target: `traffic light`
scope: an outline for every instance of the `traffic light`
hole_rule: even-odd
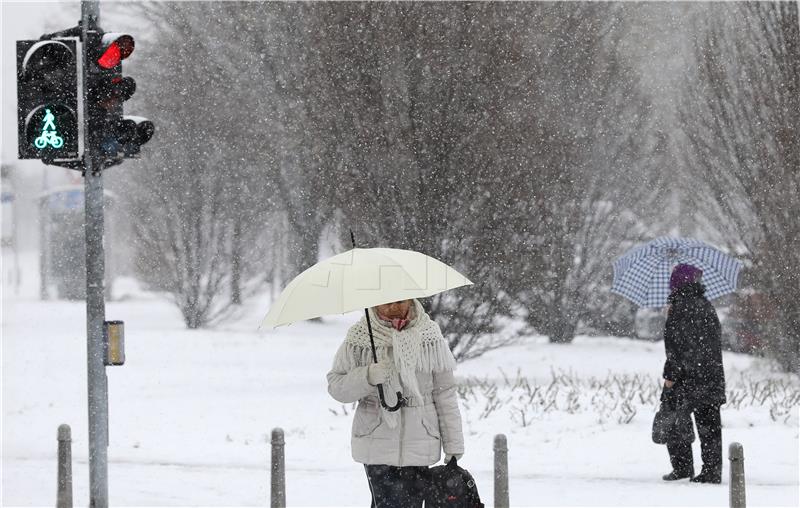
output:
[[[103,158],[105,166],[120,163],[124,157],[132,157],[138,154],[141,148],[154,134],[154,124],[145,118],[133,116],[123,116],[123,102],[129,99],[136,91],[136,84],[134,78],[122,76],[122,61],[131,55],[135,47],[134,38],[128,34],[118,33],[103,33],[91,32],[87,39],[89,60],[87,70],[89,129],[88,142],[92,144],[93,152]]]
[[[55,38],[43,40],[17,40],[18,150],[20,159],[42,159],[45,163],[59,164],[79,160],[79,125],[82,118],[78,108],[78,98],[81,94],[82,88],[79,80],[78,63],[79,46],[76,38]]]
[[[116,33],[104,33],[95,26],[85,31],[79,26],[42,36],[40,40],[17,41],[18,95],[18,139],[20,159],[39,158],[46,163],[75,168],[84,167],[84,154],[91,154],[98,169],[121,163],[124,158],[137,156],[142,147],[154,135],[154,124],[144,117],[123,115],[123,103],[134,95],[137,86],[133,78],[122,76],[122,61],[131,55],[135,47],[135,40],[130,34]],[[85,51],[86,58],[79,57]],[[84,142],[79,142],[82,133]]]

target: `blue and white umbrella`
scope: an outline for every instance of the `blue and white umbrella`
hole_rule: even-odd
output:
[[[742,266],[741,262],[710,245],[698,240],[687,238],[659,237],[639,247],[634,248],[613,262],[614,278],[611,291],[627,298],[641,307],[661,307],[666,305],[669,294],[669,281],[672,270],[677,264],[689,264],[703,270],[702,282],[706,290],[706,295],[710,300],[735,291],[739,272]]]

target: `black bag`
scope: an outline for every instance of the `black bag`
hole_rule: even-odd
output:
[[[662,394],[662,401],[659,408],[654,417],[652,428],[652,441],[657,444],[694,442],[695,438],[694,428],[689,407],[684,402],[678,391],[665,388]]]
[[[457,465],[456,459],[452,458],[449,464],[432,467],[428,469],[429,481],[425,501],[425,508],[484,508],[484,504],[481,502],[474,479],[468,471]]]

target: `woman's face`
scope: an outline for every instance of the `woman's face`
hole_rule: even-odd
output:
[[[390,318],[405,318],[408,314],[410,308],[412,304],[412,300],[406,300],[376,306],[378,314]]]

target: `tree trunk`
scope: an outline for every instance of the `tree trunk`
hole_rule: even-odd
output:
[[[238,305],[242,304],[241,285],[242,255],[241,234],[241,217],[235,217],[233,224],[232,236],[231,269],[231,304]]]
[[[572,342],[574,338],[577,325],[568,307],[559,291],[556,295],[555,301],[551,304],[548,324],[546,332],[551,343],[568,344]]]
[[[548,338],[551,343],[568,344],[574,340],[576,328],[576,324],[561,313],[560,305],[558,307],[559,313],[552,319],[548,332]]]
[[[287,276],[282,282],[284,286],[297,275],[318,262],[319,254],[319,240],[325,224],[315,215],[316,210],[311,209],[306,203],[307,207],[287,206],[288,237],[290,244],[287,258],[290,264]]]

